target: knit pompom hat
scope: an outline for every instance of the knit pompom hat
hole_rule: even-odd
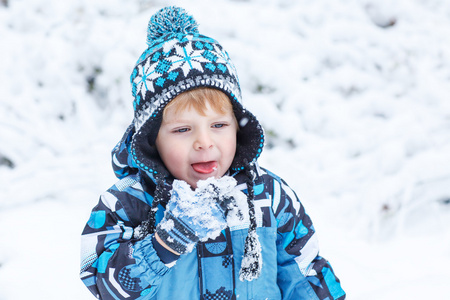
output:
[[[162,113],[166,105],[178,95],[184,92],[201,87],[217,89],[226,94],[230,99],[239,127],[236,154],[231,166],[231,171],[235,172],[244,170],[251,178],[252,163],[256,161],[262,150],[264,142],[264,136],[262,128],[254,115],[243,107],[241,103],[241,92],[235,67],[230,59],[228,54],[216,40],[200,34],[198,30],[198,24],[184,9],[176,7],[166,7],[157,12],[149,21],[147,35],[147,48],[138,59],[130,78],[134,100],[134,133],[129,151],[136,166],[157,180],[157,189],[155,193],[154,207],[150,212],[150,219],[154,219],[154,211],[160,199],[167,197],[167,182],[163,179],[171,176],[158,156],[155,143],[162,120]],[[248,183],[251,224],[246,244],[245,254],[246,268],[251,270],[242,275],[241,279],[251,280],[259,276],[262,261],[260,256],[250,258],[259,244],[256,233],[256,223],[253,202],[253,193],[252,178]],[[244,264],[241,269],[242,273],[244,269]],[[150,220],[150,225],[154,220]]]

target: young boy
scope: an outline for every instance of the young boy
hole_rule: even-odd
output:
[[[264,133],[256,117],[240,104],[240,89],[235,69],[227,54],[217,41],[199,34],[195,20],[181,8],[168,7],[161,10],[150,19],[148,31],[148,48],[140,57],[131,76],[135,115],[134,120],[112,153],[113,166],[119,181],[101,196],[98,205],[94,208],[82,235],[81,280],[98,299],[345,299],[345,294],[329,263],[318,255],[318,245],[312,222],[295,194],[281,178],[258,166],[257,160],[263,148]]]

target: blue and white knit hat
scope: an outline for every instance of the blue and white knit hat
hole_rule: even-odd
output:
[[[247,165],[255,161],[259,156],[262,150],[264,142],[264,135],[261,127],[255,116],[241,105],[241,93],[236,70],[227,53],[217,41],[209,37],[199,34],[197,22],[184,9],[176,7],[165,7],[152,16],[149,22],[147,36],[148,47],[142,54],[138,60],[130,78],[134,100],[134,118],[135,134],[132,141],[131,152],[133,158],[138,167],[148,172],[165,176],[167,171],[158,160],[158,156],[154,146],[162,118],[162,111],[169,102],[182,92],[201,87],[205,87],[217,89],[225,93],[230,99],[237,119],[240,126],[236,155],[231,167],[235,171],[242,170]]]
[[[233,171],[246,171],[250,222],[249,233],[246,239],[244,253],[240,273],[240,279],[250,281],[259,277],[262,265],[259,240],[256,231],[256,221],[254,205],[253,179],[254,175],[252,163],[260,156],[264,142],[264,131],[255,116],[241,105],[241,93],[236,70],[227,53],[217,41],[209,37],[199,34],[197,22],[180,7],[166,7],[157,12],[149,21],[147,39],[148,48],[144,51],[138,60],[130,78],[134,100],[134,134],[131,141],[130,152],[136,166],[157,180],[155,194],[148,220],[144,222],[149,234],[154,232],[156,210],[159,202],[167,199],[170,186],[165,179],[170,175],[160,159],[155,146],[155,142],[162,120],[162,113],[167,104],[179,94],[193,89],[202,87],[218,89],[227,95],[231,102],[239,127],[235,157],[231,165]]]

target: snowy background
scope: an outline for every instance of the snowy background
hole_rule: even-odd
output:
[[[99,195],[116,181],[110,166],[110,152],[132,119],[132,103],[129,76],[136,60],[145,48],[147,21],[153,13],[167,4],[179,4],[191,12],[200,24],[200,32],[215,38],[227,49],[237,67],[242,85],[245,105],[259,117],[266,130],[267,142],[260,163],[283,177],[297,191],[313,220],[321,242],[321,254],[330,260],[350,299],[445,299],[450,293],[450,3],[446,0],[252,0],[130,1],[108,0],[0,0],[0,183],[0,300],[35,299],[93,299],[79,279],[79,236]]]

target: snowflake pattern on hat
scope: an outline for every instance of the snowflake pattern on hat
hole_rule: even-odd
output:
[[[200,35],[191,35],[182,39],[186,42],[180,43],[174,43],[174,39],[167,42],[171,47],[169,50],[166,44],[156,52],[153,53],[136,66],[131,76],[132,88],[132,92],[135,99],[134,106],[137,118],[145,112],[145,117],[151,117],[158,107],[162,107],[165,101],[156,100],[158,94],[167,100],[171,100],[173,95],[168,96],[164,90],[174,86],[179,86],[180,91],[185,90],[177,83],[184,83],[185,89],[189,83],[183,79],[192,78],[191,73],[198,75],[202,74],[212,77],[216,74],[224,76],[222,80],[226,80],[230,84],[218,84],[210,80],[210,85],[214,87],[227,87],[229,94],[240,95],[239,85],[238,87],[236,70],[227,53],[217,43],[213,43],[210,38],[206,38]],[[151,98],[146,101],[146,106],[140,101]],[[196,86],[197,80],[193,82],[192,87]]]

